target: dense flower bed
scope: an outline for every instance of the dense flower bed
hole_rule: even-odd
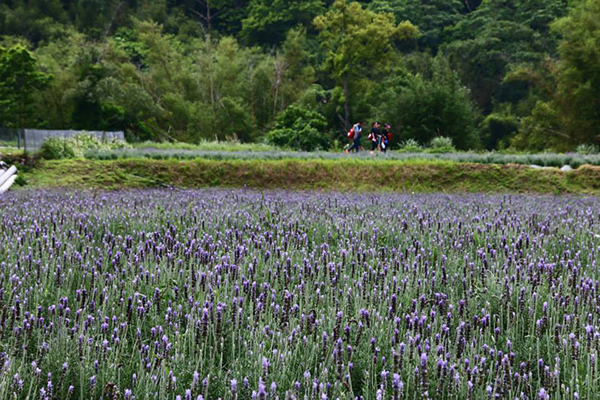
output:
[[[559,399],[596,399],[599,380],[600,317],[598,255],[600,248],[600,200],[593,198],[463,195],[337,194],[208,190],[204,191],[78,192],[22,191],[0,197],[0,399],[286,399],[447,399]]]

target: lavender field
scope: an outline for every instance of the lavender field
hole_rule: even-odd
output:
[[[151,191],[93,192],[21,191],[0,197],[0,399],[373,399],[598,399],[599,395],[600,305],[600,198],[489,195],[442,195],[354,194],[206,190],[202,191]]]

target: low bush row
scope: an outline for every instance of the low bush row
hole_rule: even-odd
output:
[[[492,152],[486,153],[462,152],[446,153],[426,152],[390,152],[386,154],[371,155],[367,152],[350,155],[328,152],[305,152],[283,151],[258,152],[240,151],[235,152],[227,151],[160,150],[133,150],[129,149],[111,150],[96,150],[85,152],[85,158],[97,160],[134,159],[138,158],[191,160],[200,158],[218,160],[237,159],[263,159],[268,160],[291,159],[345,159],[349,158],[366,159],[376,158],[382,160],[408,161],[415,160],[438,160],[487,164],[508,164],[537,165],[547,167],[560,167],[567,165],[576,168],[585,164],[600,165],[600,155],[596,154],[587,155],[575,153],[560,154],[556,153],[528,154],[505,154]]]

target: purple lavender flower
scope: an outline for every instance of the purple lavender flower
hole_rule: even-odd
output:
[[[257,398],[261,400],[263,400],[267,398],[267,393],[265,383],[261,380],[263,379],[259,379],[258,389],[257,394]]]

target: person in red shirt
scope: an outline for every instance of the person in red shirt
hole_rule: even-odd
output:
[[[350,148],[346,150],[346,153],[350,153],[353,149],[354,150],[359,153],[362,130],[362,122],[359,121],[354,125],[352,129],[349,133],[350,133],[354,134],[352,136],[353,144]]]
[[[392,135],[391,130],[391,128],[389,124],[385,124],[383,129],[382,130],[382,137],[381,150],[382,152],[386,152],[391,142]]]

